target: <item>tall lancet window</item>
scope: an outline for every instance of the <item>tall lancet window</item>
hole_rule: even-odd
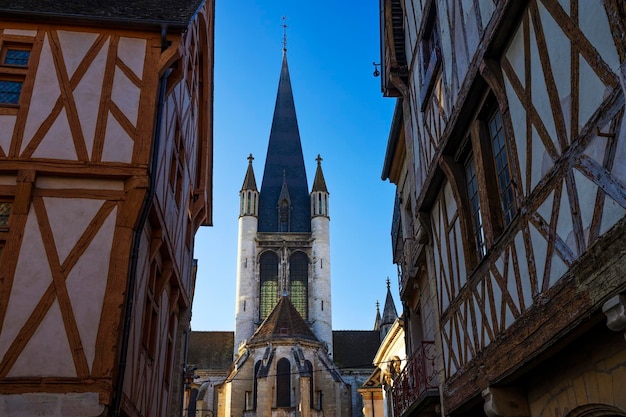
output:
[[[308,259],[307,255],[301,252],[295,252],[290,258],[289,270],[290,278],[290,300],[303,319],[308,320]]]
[[[285,199],[280,202],[279,207],[279,232],[289,232],[289,210],[290,212],[289,202]]]
[[[290,362],[287,358],[282,358],[277,362],[276,375],[276,407],[291,407],[291,367]]]
[[[266,252],[260,256],[260,312],[259,310],[260,319],[263,320],[269,315],[276,303],[278,298],[278,256],[272,252]]]

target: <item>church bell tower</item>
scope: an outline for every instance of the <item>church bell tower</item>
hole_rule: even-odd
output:
[[[321,166],[322,159],[318,154],[316,173],[312,189],[309,191],[285,49],[284,48],[278,89],[260,193],[257,189],[251,154],[240,195],[235,334],[235,356],[277,304],[281,296],[287,296],[297,311],[310,328],[317,339],[328,346],[328,352],[332,356],[331,290],[330,279],[329,196]]]

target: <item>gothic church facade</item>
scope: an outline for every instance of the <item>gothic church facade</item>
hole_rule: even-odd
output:
[[[329,197],[319,155],[313,186],[309,192],[286,54],[284,50],[276,102],[260,192],[257,187],[251,154],[240,194],[235,330],[232,338],[216,344],[216,332],[192,332],[189,362],[197,364],[198,388],[196,410],[209,410],[218,416],[358,416],[362,407],[356,389],[371,373],[371,364],[380,340],[379,331],[354,331],[332,332],[329,221]],[[333,354],[335,340],[340,346],[339,358],[357,342],[366,354],[363,370],[350,361],[341,360],[343,366],[351,369],[350,376],[343,376]]]

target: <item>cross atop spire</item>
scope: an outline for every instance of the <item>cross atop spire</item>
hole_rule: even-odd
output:
[[[283,29],[283,42],[282,40],[283,48],[283,53],[286,53],[287,49],[287,34],[286,32],[288,25],[286,25],[286,16],[283,16],[282,19],[283,22],[281,26]]]
[[[253,155],[252,154],[251,152],[247,158],[250,164],[252,164],[252,162],[254,159]]]

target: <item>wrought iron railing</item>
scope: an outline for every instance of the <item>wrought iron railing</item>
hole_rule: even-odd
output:
[[[394,380],[392,390],[393,405],[395,417],[400,417],[417,401],[422,401],[430,391],[438,389],[438,384],[435,372],[435,358],[436,354],[435,349],[434,342],[430,341],[423,341],[418,348],[408,359],[406,365]]]

